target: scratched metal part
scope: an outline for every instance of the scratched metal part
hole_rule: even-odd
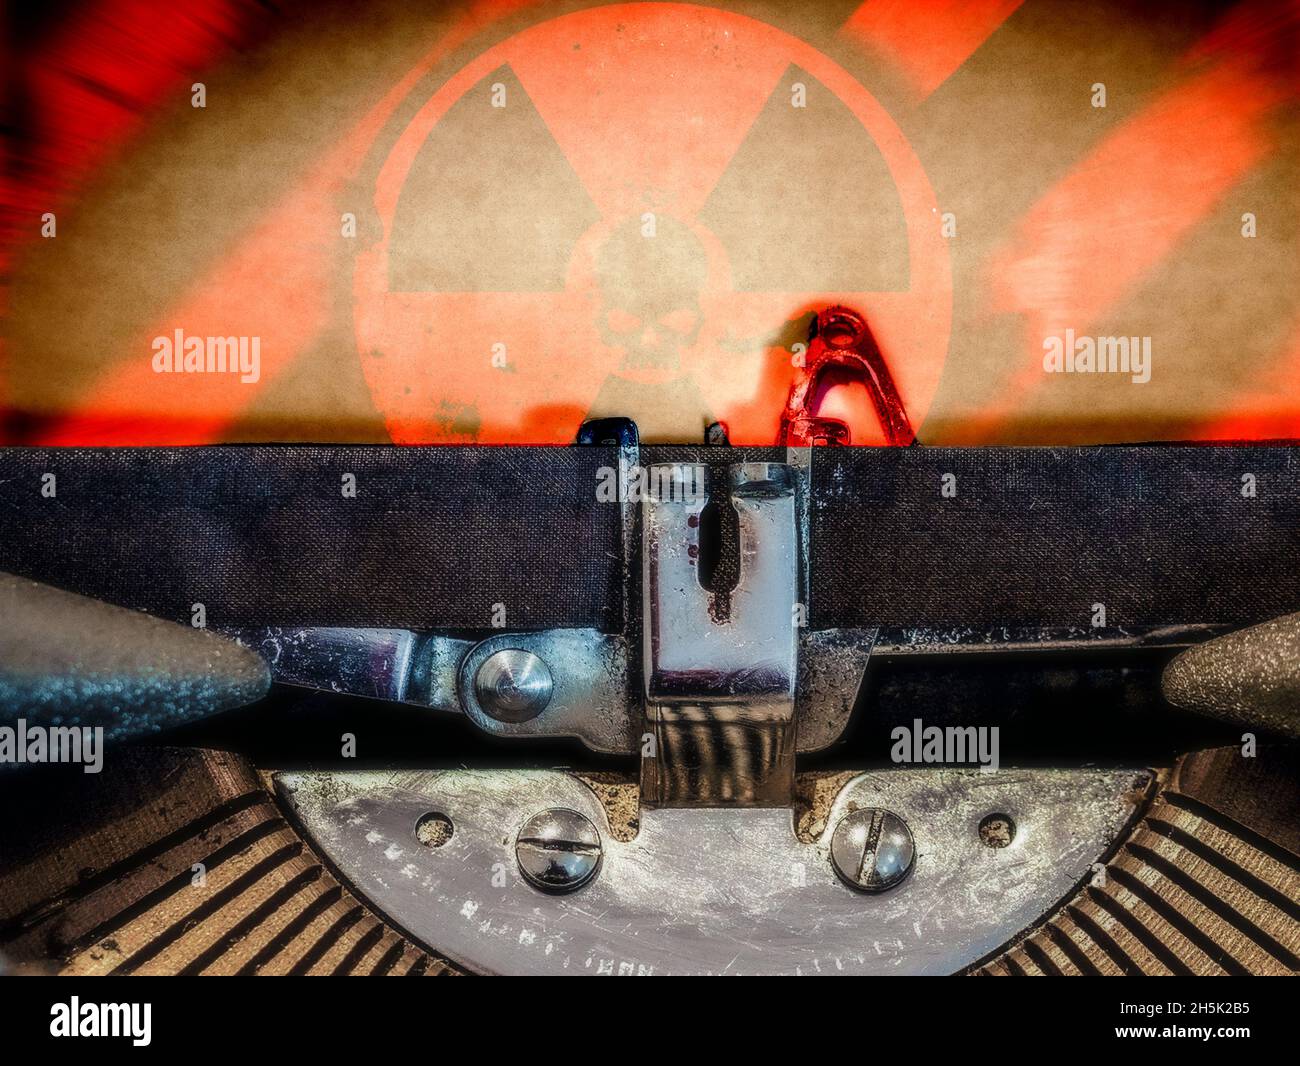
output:
[[[625,638],[587,629],[495,634],[482,641],[398,629],[307,627],[277,627],[221,631],[264,658],[276,683],[416,705],[445,713],[466,713],[481,729],[502,737],[576,736],[593,750],[605,753],[638,753],[644,725],[640,697],[631,691]],[[815,752],[830,746],[845,730],[872,646],[874,630],[800,631],[799,672],[796,700],[798,752]],[[545,711],[526,723],[503,723],[480,708],[471,683],[478,665],[498,649],[531,650],[546,662],[557,688]]]
[[[269,666],[273,680],[280,684],[435,707],[455,701],[455,668],[472,641],[435,638],[402,629],[330,627],[261,627],[221,630],[226,635],[261,655]]]
[[[1114,653],[1184,649],[1225,632],[1227,627],[1211,624],[1183,624],[1149,627],[1096,627],[1074,626],[1052,627],[955,627],[944,629],[924,627],[887,627],[879,630],[872,654],[884,658],[943,655],[1066,653],[1078,655],[1101,652]]]
[[[1079,884],[1132,818],[1151,778],[1144,770],[978,770],[900,769],[866,773],[851,780],[837,796],[821,838],[809,844],[795,838],[790,809],[645,809],[634,841],[614,840],[601,804],[582,783],[561,771],[282,773],[275,781],[313,841],[376,908],[425,944],[475,972],[527,974],[943,974],[960,971],[1031,926]],[[515,861],[515,832],[531,815],[550,806],[577,810],[599,829],[604,851],[599,875],[571,896],[548,897],[527,884]],[[830,837],[841,816],[859,806],[885,808],[907,820],[916,841],[915,867],[903,885],[866,897],[843,885],[829,862]],[[426,848],[415,838],[415,823],[430,811],[445,814],[453,824],[452,837],[439,848]],[[992,849],[980,842],[979,823],[990,813],[1008,814],[1018,829],[1010,846]]]
[[[152,734],[256,701],[264,696],[271,680],[262,659],[218,635],[85,597],[15,575],[0,573],[0,724],[103,728],[106,739],[117,740]]]
[[[1245,727],[1274,731],[1293,739],[1300,739],[1300,614],[1292,614],[1222,636],[1180,653],[1165,669],[1161,686],[1166,699],[1175,706]]]
[[[795,700],[797,731],[797,750],[801,753],[817,752],[827,748],[837,741],[848,725],[876,638],[876,629],[801,630],[799,638],[798,671]]]
[[[637,723],[630,711],[626,645],[623,638],[585,629],[500,634],[479,642],[466,654],[459,667],[459,706],[480,729],[502,737],[570,736],[579,738],[589,749],[606,753],[625,753],[636,749]],[[481,665],[495,653],[508,649],[528,651],[540,656],[550,672],[554,689],[544,710],[534,718],[520,722],[498,721],[482,707],[474,682]]]

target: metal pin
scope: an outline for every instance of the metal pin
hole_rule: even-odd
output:
[[[518,723],[533,719],[543,711],[550,701],[553,690],[552,676],[544,661],[534,653],[518,649],[502,649],[483,661],[475,677],[475,691],[480,704],[487,713],[500,722]]]

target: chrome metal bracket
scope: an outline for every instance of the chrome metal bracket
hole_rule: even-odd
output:
[[[590,629],[445,634],[396,629],[307,627],[222,630],[263,656],[276,683],[391,701],[466,716],[485,732],[511,738],[575,736],[593,751],[612,754],[654,753],[644,767],[647,802],[717,804],[789,803],[793,753],[821,751],[836,742],[848,723],[877,631],[873,630],[808,630],[808,480],[812,448],[790,448],[788,463],[735,464],[729,495],[740,519],[742,576],[727,619],[714,617],[714,599],[698,581],[699,518],[708,497],[620,501],[625,579],[623,633],[609,634]],[[633,431],[614,435],[621,482],[628,479],[640,456]],[[702,487],[704,467],[668,465],[666,477],[674,475]],[[518,669],[531,670],[529,684],[544,684],[518,707]],[[665,468],[656,465],[651,481],[662,482]]]
[[[641,796],[645,806],[787,806],[792,801],[796,728],[794,702],[797,675],[798,579],[797,481],[790,466],[777,463],[743,463],[729,468],[729,501],[739,518],[740,574],[726,618],[719,617],[716,597],[702,586],[699,573],[700,521],[708,496],[686,490],[704,482],[704,467],[652,467],[652,483],[673,490],[646,503],[643,530],[644,681],[645,711],[651,739],[642,749]]]
[[[269,658],[276,679],[463,713],[484,731],[507,737],[572,735],[599,752],[642,753],[638,820],[617,825],[592,788],[570,773],[514,770],[279,774],[276,785],[313,841],[370,904],[431,948],[474,971],[517,973],[950,973],[976,962],[1048,912],[1105,853],[1136,811],[1151,775],[1135,771],[898,769],[861,774],[842,785],[814,836],[796,831],[794,755],[833,744],[849,720],[876,631],[807,629],[811,448],[790,448],[787,463],[733,464],[726,498],[738,520],[740,576],[725,611],[700,579],[703,466],[653,467],[648,481],[660,489],[643,502],[623,501],[625,614],[621,636],[581,630],[450,635],[384,630],[265,630],[241,635]],[[637,463],[635,442],[619,443],[620,466]],[[451,831],[424,834],[431,821]]]

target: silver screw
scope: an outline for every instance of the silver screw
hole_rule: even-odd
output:
[[[509,723],[519,723],[531,720],[541,713],[549,703],[553,690],[552,676],[544,661],[532,652],[519,649],[504,649],[489,656],[479,667],[475,677],[475,693],[484,711],[496,720]]]
[[[907,824],[897,815],[890,811],[876,808],[863,808],[845,815],[836,826],[831,841],[831,859],[836,872],[851,887],[862,892],[880,892],[894,887],[906,877],[912,866],[915,854],[914,841]]]
[[[602,856],[601,840],[598,831],[589,819],[574,811],[562,808],[551,808],[533,816],[519,831],[516,842],[516,856],[521,871],[530,883],[544,892],[559,894],[575,891],[589,882],[597,872]]]

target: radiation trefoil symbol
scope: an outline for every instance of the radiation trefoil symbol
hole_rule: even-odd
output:
[[[705,423],[725,420],[735,444],[772,443],[801,351],[800,321],[817,308],[844,303],[865,315],[915,425],[920,425],[939,381],[951,325],[951,270],[934,191],[903,133],[862,85],[818,49],[762,22],[721,10],[676,4],[634,4],[590,9],[535,24],[480,55],[420,102],[410,100],[374,183],[375,237],[357,256],[353,304],[358,349],[373,398],[398,442],[568,443],[584,417],[623,415],[635,419],[649,438],[699,440]]]

